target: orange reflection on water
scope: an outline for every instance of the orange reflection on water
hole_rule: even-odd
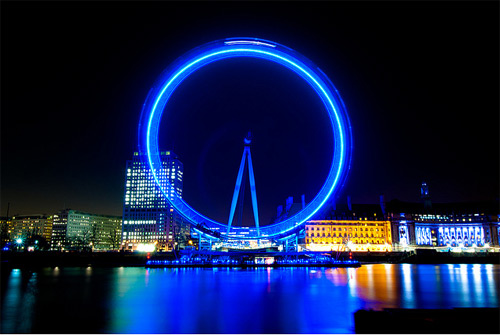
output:
[[[364,265],[353,272],[354,277],[350,280],[349,285],[354,286],[356,295],[364,300],[366,300],[382,304],[386,307],[397,306],[399,299],[399,289],[395,283],[398,282],[392,265],[376,264],[371,265]]]

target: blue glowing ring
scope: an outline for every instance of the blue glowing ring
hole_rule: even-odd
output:
[[[338,193],[344,182],[350,167],[352,148],[352,137],[350,124],[344,104],[338,92],[325,74],[308,59],[289,48],[273,42],[254,38],[232,38],[216,41],[203,45],[189,52],[177,60],[161,74],[155,85],[151,89],[144,104],[139,125],[139,151],[145,153],[155,181],[170,204],[186,219],[209,235],[212,228],[218,228],[222,238],[227,238],[226,233],[227,225],[215,221],[199,213],[177,196],[176,192],[168,192],[173,189],[163,169],[159,154],[158,139],[160,121],[165,106],[174,91],[182,81],[195,71],[206,65],[223,59],[235,57],[251,57],[269,60],[284,66],[297,74],[311,86],[322,100],[330,119],[334,136],[334,149],[331,167],[325,182],[319,192],[309,204],[299,212],[283,221],[271,225],[260,227],[260,236],[246,236],[230,235],[242,239],[271,239],[282,238],[296,232],[302,228],[305,221],[311,218],[327,201],[330,197]]]

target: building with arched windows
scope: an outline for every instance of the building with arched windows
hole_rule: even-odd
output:
[[[482,251],[499,249],[500,231],[499,214],[498,202],[441,203],[431,203],[427,188],[421,193],[425,195],[420,203],[404,202],[395,200],[385,203],[382,195],[379,204],[351,204],[350,197],[347,197],[347,204],[330,204],[331,208],[319,217],[306,223],[303,245],[306,249],[320,251],[339,251],[346,250],[366,252],[370,251],[394,251],[409,250],[419,248],[430,248],[442,251]]]
[[[332,208],[320,219],[307,221],[305,228],[305,248],[309,250],[318,251],[341,251],[345,250],[371,252],[381,252],[392,251],[392,238],[391,225],[390,221],[386,219],[384,211],[383,198],[380,204],[351,204],[350,197],[347,197],[347,204],[332,204]]]
[[[464,250],[479,248],[499,247],[499,225],[498,204],[494,202],[448,203],[433,203],[431,209],[424,209],[422,204],[405,202],[394,200],[387,204],[388,212],[388,218],[391,222],[392,229],[394,233],[394,245],[397,250],[412,248],[426,248],[430,247],[440,249],[458,248]]]

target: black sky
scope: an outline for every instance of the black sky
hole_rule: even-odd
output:
[[[375,203],[379,194],[408,201],[418,201],[420,183],[427,180],[434,202],[490,200],[499,198],[499,67],[498,2],[189,2],[107,2],[2,2],[1,33],[2,110],[1,115],[1,215],[5,215],[8,201],[12,214],[50,213],[66,207],[98,213],[122,215],[125,161],[131,157],[136,145],[137,121],[147,92],[161,71],[179,56],[200,44],[227,37],[251,36],[272,40],[297,50],[318,65],[331,79],[344,99],[351,120],[355,145],[351,173],[341,196],[351,195],[354,203]],[[331,132],[325,125],[325,115],[317,98],[308,86],[280,67],[262,61],[238,59],[210,65],[191,76],[176,90],[163,119],[161,145],[176,152],[185,165],[184,197],[192,206],[221,221],[226,219],[242,150],[242,139],[249,129],[256,136],[252,148],[260,211],[265,224],[274,213],[275,207],[291,194],[296,200],[304,192],[308,201],[320,188],[328,169]]]

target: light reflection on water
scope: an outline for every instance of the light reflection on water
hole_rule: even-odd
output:
[[[37,272],[22,270],[3,271],[1,325],[1,332],[70,333],[304,333],[350,333],[354,331],[353,312],[361,308],[398,308],[499,307],[500,265],[446,265],[376,264],[353,268],[263,268],[247,270],[241,269],[175,269],[113,268],[47,268]],[[55,314],[60,321],[53,322]]]
[[[30,332],[32,325],[32,316],[33,308],[36,298],[36,289],[37,273],[31,273],[24,277],[19,269],[13,269],[8,282],[9,289],[6,295],[2,295],[2,333],[9,332],[18,332],[25,333]]]

